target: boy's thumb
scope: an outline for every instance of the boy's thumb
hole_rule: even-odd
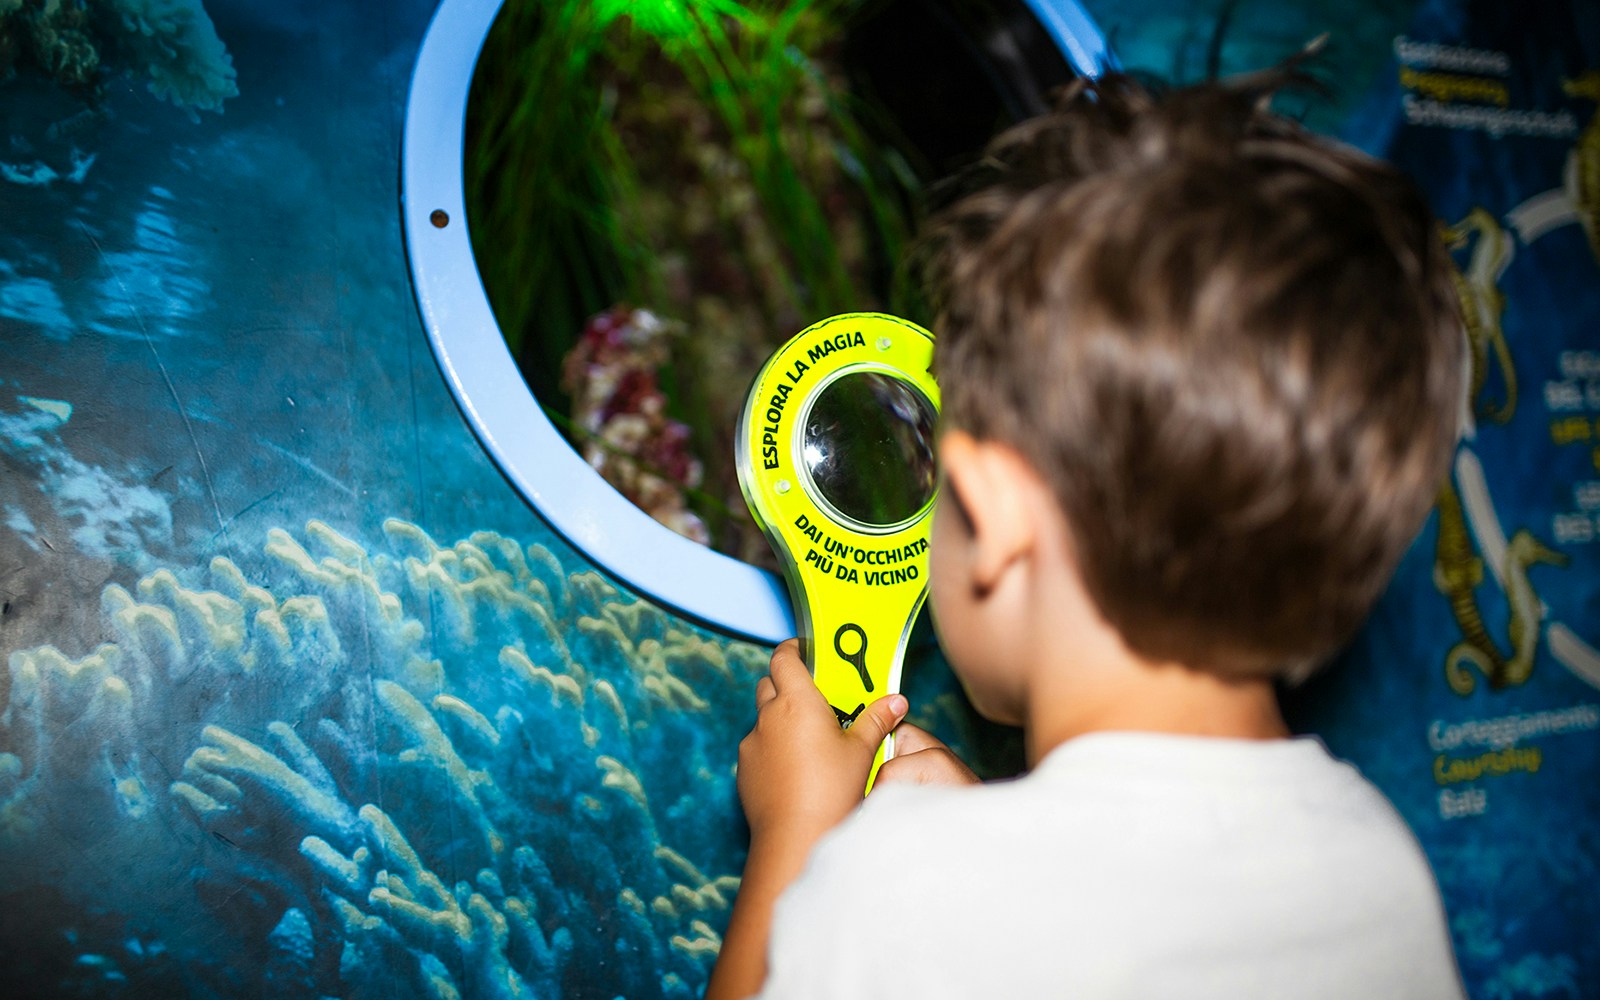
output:
[[[905,716],[908,710],[908,701],[903,695],[895,693],[876,700],[863,711],[849,729],[850,734],[860,739],[869,746],[876,748]]]

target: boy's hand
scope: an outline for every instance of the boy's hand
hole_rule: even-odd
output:
[[[772,656],[770,673],[756,685],[758,716],[755,726],[740,744],[737,786],[754,841],[773,831],[783,831],[785,837],[811,842],[847,816],[860,803],[877,747],[907,712],[906,698],[895,693],[870,704],[847,731],[840,728],[836,715],[816,686],[800,656],[797,639],[781,643]]]
[[[874,788],[881,788],[887,783],[905,783],[935,785],[963,785],[980,783],[979,777],[941,741],[924,730],[908,723],[903,723],[894,730],[896,755],[882,765],[878,773]]]
[[[800,873],[816,841],[860,804],[877,747],[906,713],[907,700],[897,693],[878,700],[863,710],[849,730],[844,730],[801,659],[797,640],[786,641],[775,650],[768,675],[757,684],[757,722],[740,745],[737,786],[751,832],[750,850],[719,955],[707,989],[706,1000],[741,1000],[759,991],[766,975],[766,952],[774,905],[781,892]]]

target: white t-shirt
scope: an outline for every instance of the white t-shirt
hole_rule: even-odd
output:
[[[1352,767],[1332,758],[1317,739],[1250,741],[1132,733],[1096,733],[1060,745],[1023,779],[962,788],[893,785],[874,792],[856,814],[820,842],[803,874],[780,898],[775,912],[764,998],[993,998],[1210,998],[1459,1000],[1463,996],[1435,880],[1415,839],[1388,801]]]

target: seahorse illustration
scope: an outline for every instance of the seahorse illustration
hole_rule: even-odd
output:
[[[1569,155],[1567,183],[1570,196],[1594,254],[1600,261],[1600,107],[1582,132]],[[1587,98],[1600,104],[1600,71],[1588,70],[1576,78],[1563,81],[1563,89],[1568,95]]]
[[[1466,268],[1452,267],[1451,278],[1460,301],[1471,357],[1471,398],[1479,415],[1493,422],[1504,424],[1510,420],[1517,404],[1517,384],[1515,371],[1501,322],[1506,300],[1497,283],[1512,259],[1512,239],[1492,214],[1476,205],[1461,221],[1441,228],[1441,236],[1448,249],[1457,250],[1472,245]],[[1491,349],[1501,371],[1504,385],[1504,399],[1497,405],[1479,399],[1488,379]]]
[[[1531,674],[1544,610],[1527,576],[1531,565],[1541,563],[1565,566],[1569,558],[1544,546],[1527,530],[1518,530],[1508,542],[1502,567],[1510,614],[1507,631],[1511,653],[1505,656],[1486,630],[1474,592],[1484,575],[1484,561],[1477,555],[1456,488],[1447,479],[1438,496],[1439,522],[1434,571],[1435,586],[1447,597],[1463,637],[1446,655],[1444,672],[1451,689],[1463,697],[1476,689],[1476,677],[1467,667],[1474,667],[1495,690],[1525,683]]]

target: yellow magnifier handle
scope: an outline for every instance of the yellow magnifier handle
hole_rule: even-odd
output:
[[[857,313],[833,317],[808,327],[779,349],[758,374],[740,421],[737,462],[741,487],[755,517],[780,557],[796,612],[803,654],[817,684],[843,725],[849,726],[870,703],[898,690],[908,634],[926,596],[928,528],[936,481],[932,446],[940,396],[931,375],[932,337],[917,325],[883,314]],[[887,739],[874,761],[872,775],[893,750]]]
[[[802,624],[802,650],[818,687],[830,703],[842,726],[850,726],[869,703],[899,690],[907,636],[926,595],[926,588],[899,587],[899,599],[848,602],[842,590],[819,578],[806,583],[810,604],[806,612],[807,624]],[[881,763],[894,755],[892,735],[879,747],[867,785],[869,791]],[[824,562],[822,572],[835,572],[840,568],[859,569],[835,558],[831,570]],[[904,573],[917,564],[908,560],[897,567]],[[920,579],[926,579],[925,556],[917,572]]]

